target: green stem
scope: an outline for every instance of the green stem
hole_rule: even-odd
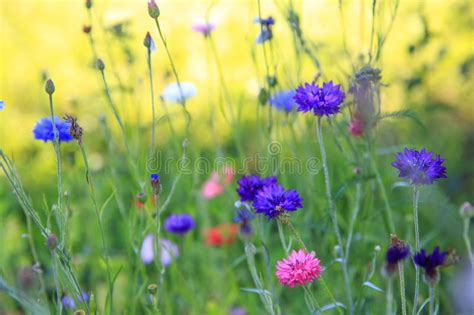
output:
[[[418,212],[419,194],[420,194],[418,186],[415,185],[413,188],[413,212],[414,218],[415,240],[415,252],[418,252],[420,249],[419,225],[418,220]],[[415,264],[415,273],[416,271],[415,280],[415,290],[414,297],[412,314],[415,315],[417,311],[417,305],[419,293],[420,279],[420,271],[418,265]]]
[[[310,312],[310,314],[317,314],[321,313],[319,311],[320,307],[313,294],[312,293],[310,288],[308,287],[310,286],[303,286],[303,289],[305,293],[305,299],[308,309]]]
[[[106,267],[109,290],[108,294],[110,298],[108,314],[113,314],[113,284],[109,259],[102,222],[101,218],[100,211],[96,198],[93,183],[91,176],[87,157],[86,152],[82,143],[78,141],[86,171],[86,179],[87,181],[89,194],[93,204],[100,233],[101,240],[102,244],[102,257],[106,265]]]
[[[435,297],[435,285],[429,285],[429,313],[430,315],[434,315]]]
[[[61,292],[61,289],[59,281],[58,273],[58,269],[57,258],[53,251],[51,251],[52,267],[53,277],[55,285],[56,292],[56,296],[57,312],[59,315],[62,314]]]
[[[386,314],[389,315],[393,315],[393,309],[392,311],[393,303],[393,279],[390,277],[389,276],[388,282],[386,296]]]
[[[281,221],[279,220],[277,220],[277,223],[279,235],[281,243],[282,246],[285,252],[285,253],[287,257],[289,253],[289,249],[286,243],[286,239],[284,233],[283,227]]]
[[[354,227],[358,214],[360,210],[361,188],[361,183],[357,181],[356,188],[356,193],[354,209],[352,214],[347,241],[345,255],[345,260],[348,261],[350,251],[350,247],[352,242]]]
[[[154,92],[153,75],[151,61],[151,52],[150,48],[147,48],[147,62],[149,74],[150,88],[151,97],[152,113],[152,123],[151,138],[151,142],[150,155],[154,155],[155,141],[155,123],[156,125],[155,116],[155,107]]]
[[[402,262],[398,263],[399,276],[400,282],[400,291],[401,307],[402,315],[407,315],[406,302],[405,286],[404,273],[404,267]]]
[[[326,152],[322,133],[321,118],[322,117],[318,117],[317,124],[317,135],[321,153],[322,159],[326,191],[326,195],[328,200],[330,211],[330,215],[333,225],[333,227],[339,247],[344,254],[344,249],[341,235],[337,221],[337,212],[333,198],[332,198],[330,182]],[[347,268],[347,263],[345,257],[342,257],[342,269],[345,289],[347,298],[349,305],[349,314],[353,314],[353,304],[349,276]]]

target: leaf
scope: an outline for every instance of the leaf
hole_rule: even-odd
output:
[[[423,303],[418,310],[417,315],[420,315],[424,307],[429,303],[429,299],[426,299]]]
[[[407,182],[401,181],[400,181],[393,183],[391,186],[391,190],[393,190],[397,188],[406,187],[411,187],[411,185]]]
[[[329,304],[322,307],[321,307],[320,311],[323,312],[334,308],[339,307],[346,309],[346,307],[343,303],[337,302],[335,303]]]
[[[374,284],[369,281],[365,281],[363,284],[363,285],[368,287],[376,291],[381,292],[385,292],[380,288],[378,287]]]
[[[261,289],[251,288],[241,288],[241,290],[248,292],[256,293],[260,295],[271,295],[271,293],[269,291]]]
[[[17,301],[24,309],[30,312],[35,315],[37,314],[41,315],[42,314],[50,314],[49,310],[46,305],[40,303],[32,299],[27,296],[22,292],[8,286],[4,279],[0,275],[0,292],[4,292],[13,299]]]

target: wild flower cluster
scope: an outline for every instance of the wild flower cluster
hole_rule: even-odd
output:
[[[358,64],[351,62],[353,69],[347,80],[326,73],[318,58],[318,46],[310,44],[302,30],[299,16],[291,4],[287,9],[286,18],[292,33],[296,53],[311,59],[319,73],[308,81],[298,74],[299,85],[286,86],[274,48],[280,24],[272,16],[262,17],[262,8],[258,0],[258,16],[253,20],[255,37],[250,37],[254,50],[263,54],[264,66],[256,61],[259,89],[251,131],[246,130],[241,111],[227,85],[215,40],[221,28],[208,20],[189,27],[208,49],[209,69],[217,69],[219,96],[210,114],[208,130],[194,128],[196,116],[188,107],[199,91],[193,82],[182,81],[171,49],[174,38],[167,38],[162,23],[163,14],[155,0],[148,0],[147,9],[156,32],[146,32],[142,45],[152,121],[136,125],[125,119],[116,99],[134,89],[110,80],[110,75],[119,76],[120,71],[111,71],[100,55],[94,3],[88,0],[84,3],[90,20],[83,31],[88,40],[110,122],[103,116],[99,120],[104,136],[99,145],[94,143],[98,138],[85,122],[88,116],[57,115],[65,109],[55,102],[56,87],[51,79],[44,84],[49,106],[44,106],[45,115],[30,127],[38,146],[51,142],[54,150],[57,192],[43,195],[43,214],[26,192],[13,161],[0,149],[0,166],[26,218],[26,233],[34,265],[21,273],[18,282],[27,289],[17,289],[6,283],[0,272],[0,289],[31,314],[65,313],[88,314],[218,314],[223,309],[230,315],[261,314],[319,314],[330,310],[339,314],[408,314],[421,314],[426,304],[430,315],[440,309],[450,312],[436,292],[441,282],[441,269],[457,262],[456,254],[436,246],[430,254],[423,246],[436,242],[446,247],[440,231],[428,231],[433,223],[420,215],[438,180],[448,178],[445,160],[425,147],[411,148],[395,145],[396,150],[378,149],[379,129],[384,117],[380,95],[382,72],[377,67],[385,38],[378,33],[378,49],[371,47]],[[275,163],[285,156],[279,152],[267,152],[270,167],[264,171],[253,165],[240,172],[235,164],[206,170],[206,179],[195,173],[187,183],[185,171],[190,154],[199,157],[208,153],[193,145],[197,139],[213,136],[216,154],[220,158],[235,151],[241,160],[249,158],[249,142],[268,148],[277,139],[290,139],[288,148],[297,159],[305,155],[318,156],[317,174],[285,174]],[[393,208],[392,189],[409,186],[412,191],[413,219],[406,220],[405,203]],[[468,230],[474,209],[468,202],[459,209],[464,224],[463,237],[474,274],[474,260]],[[156,60],[165,59],[169,69],[164,77],[167,82],[159,95],[155,93]],[[176,169],[163,171],[150,166],[152,161],[164,164],[160,154],[170,155],[180,151],[181,155]],[[231,126],[233,140],[224,146],[216,123],[220,118]],[[259,306],[253,314],[240,296],[247,293],[258,295]],[[80,218],[83,229],[92,235],[73,236],[72,222]],[[89,154],[93,150],[103,150],[107,155],[106,168],[97,167],[97,154]],[[388,192],[381,171],[393,179],[398,171],[399,182]],[[109,29],[125,46],[124,23]],[[377,279],[378,254],[385,239],[389,241]],[[169,147],[160,128],[166,124],[170,131]],[[380,151],[393,155],[391,164],[382,158]],[[9,112],[4,102],[0,101],[1,114]],[[428,287],[425,291],[420,284],[421,272]],[[460,281],[459,287],[472,289],[472,284]],[[37,277],[39,282],[35,295],[32,283]],[[400,201],[407,194],[397,190]],[[212,273],[219,271],[219,280],[212,278]],[[396,280],[400,293],[393,293]],[[215,87],[208,82],[211,96]],[[288,302],[299,298],[295,307]],[[86,265],[85,260],[93,261],[92,267]],[[87,201],[77,200],[86,195]]]

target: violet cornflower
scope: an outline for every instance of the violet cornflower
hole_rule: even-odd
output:
[[[399,177],[406,179],[413,185],[427,185],[431,184],[436,180],[443,178],[447,178],[446,173],[446,169],[443,165],[444,160],[438,154],[433,160],[433,152],[429,152],[424,147],[421,151],[411,150],[405,147],[404,151],[396,154],[396,160],[391,165],[399,170]]]
[[[216,25],[214,23],[210,23],[194,23],[192,26],[192,30],[199,33],[203,34],[205,38],[206,37],[210,35],[210,34],[214,29]]]
[[[295,211],[299,208],[302,208],[302,202],[303,200],[299,195],[297,191],[292,189],[286,190],[279,184],[273,184],[262,188],[256,195],[253,203],[256,213],[261,213],[265,215],[270,219],[281,216],[283,218],[289,212]]]
[[[312,111],[315,116],[330,116],[339,112],[341,103],[344,102],[345,94],[341,89],[341,85],[337,84],[336,85],[331,81],[323,83],[322,87],[320,87],[314,82],[305,84],[298,87],[294,99],[298,106],[297,110],[301,112],[307,112]]]
[[[194,228],[195,225],[192,216],[189,214],[170,214],[172,215],[168,216],[164,223],[164,226],[165,230],[171,233],[180,234],[184,234]]]
[[[240,201],[253,201],[257,193],[265,186],[274,184],[278,183],[276,177],[270,176],[272,177],[261,178],[256,175],[248,175],[240,178],[237,182],[239,186],[236,190],[240,197]]]
[[[414,255],[414,260],[415,264],[424,269],[425,273],[425,280],[429,283],[435,283],[439,280],[438,268],[443,265],[447,254],[447,252],[440,252],[439,247],[435,247],[432,253],[427,255],[424,249],[423,249]]]
[[[42,118],[37,122],[33,128],[33,134],[35,139],[44,141],[45,142],[50,141],[54,141],[54,134],[53,125],[50,117],[45,117],[47,118]],[[58,135],[59,142],[67,142],[73,140],[73,138],[70,133],[70,123],[63,120],[56,116],[54,118],[54,122]]]

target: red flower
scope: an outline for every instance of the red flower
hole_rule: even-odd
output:
[[[209,229],[206,232],[206,244],[212,246],[217,246],[221,245],[230,244],[234,242],[236,235],[238,231],[238,224],[221,224]]]

